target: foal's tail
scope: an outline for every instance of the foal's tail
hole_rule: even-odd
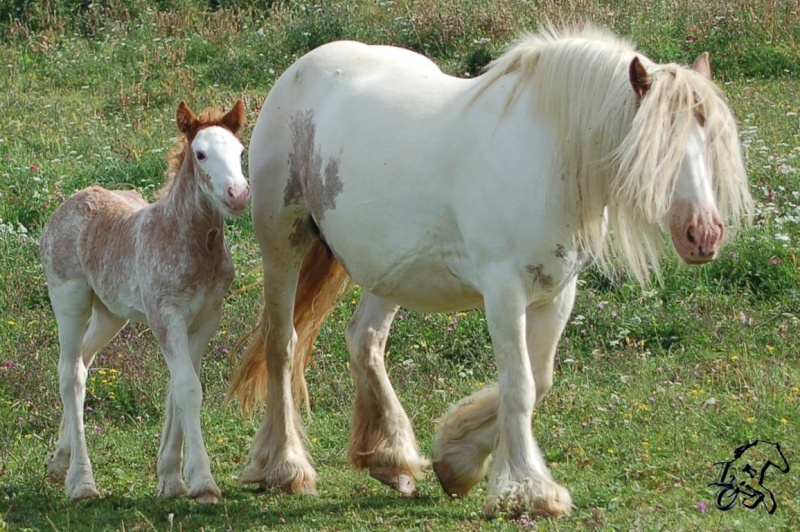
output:
[[[294,310],[294,325],[297,335],[297,342],[291,368],[293,398],[299,408],[301,399],[310,411],[310,403],[305,377],[305,370],[312,358],[314,342],[325,319],[345,294],[344,288],[348,283],[349,277],[339,261],[334,257],[324,242],[317,238],[312,247],[306,255],[300,271]],[[267,372],[265,348],[265,315],[251,335],[255,336],[250,343],[242,358],[241,364],[232,379],[227,397],[238,399],[246,411],[251,409],[256,403],[265,401],[267,396]],[[240,342],[247,341],[247,335]]]

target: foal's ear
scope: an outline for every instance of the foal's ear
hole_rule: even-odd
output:
[[[233,133],[236,134],[241,127],[245,124],[246,120],[245,110],[243,102],[240,98],[231,110],[221,118],[221,123]]]
[[[706,78],[710,80],[712,75],[711,72],[710,57],[708,52],[703,52],[696,58],[691,68]]]
[[[638,57],[636,55],[629,66],[629,77],[631,85],[634,91],[640,98],[643,97],[650,88],[653,80],[652,76],[648,73]]]
[[[182,100],[178,107],[176,115],[176,122],[179,130],[186,135],[188,135],[196,130],[198,120],[196,116],[188,106],[185,101]]]

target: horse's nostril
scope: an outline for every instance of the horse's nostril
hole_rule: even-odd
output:
[[[227,192],[229,197],[232,198],[234,197],[234,192],[233,187],[228,187]]]
[[[696,241],[694,234],[694,227],[690,227],[687,231],[687,239],[690,243],[694,245]]]

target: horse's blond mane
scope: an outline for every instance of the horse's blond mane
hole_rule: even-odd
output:
[[[692,122],[701,116],[710,140],[712,173],[721,215],[730,228],[735,229],[753,210],[735,121],[721,93],[712,82],[693,70],[675,64],[657,65],[637,52],[631,43],[605,31],[591,27],[558,31],[550,26],[540,33],[525,36],[489,66],[480,83],[475,99],[500,78],[513,73],[517,76],[507,103],[528,93],[537,113],[549,119],[556,128],[561,172],[568,184],[566,198],[571,210],[578,206],[579,224],[576,244],[598,259],[620,257],[641,282],[645,282],[652,268],[657,274],[663,246],[660,225],[666,215]],[[629,66],[636,55],[653,78],[652,86],[642,99],[637,96],[630,85]],[[604,221],[603,208],[607,208],[607,227]]]

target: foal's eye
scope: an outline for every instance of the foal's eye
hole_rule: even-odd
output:
[[[196,156],[197,160],[201,161],[205,160],[207,156],[206,155],[204,152],[200,151],[199,150],[196,154]]]

